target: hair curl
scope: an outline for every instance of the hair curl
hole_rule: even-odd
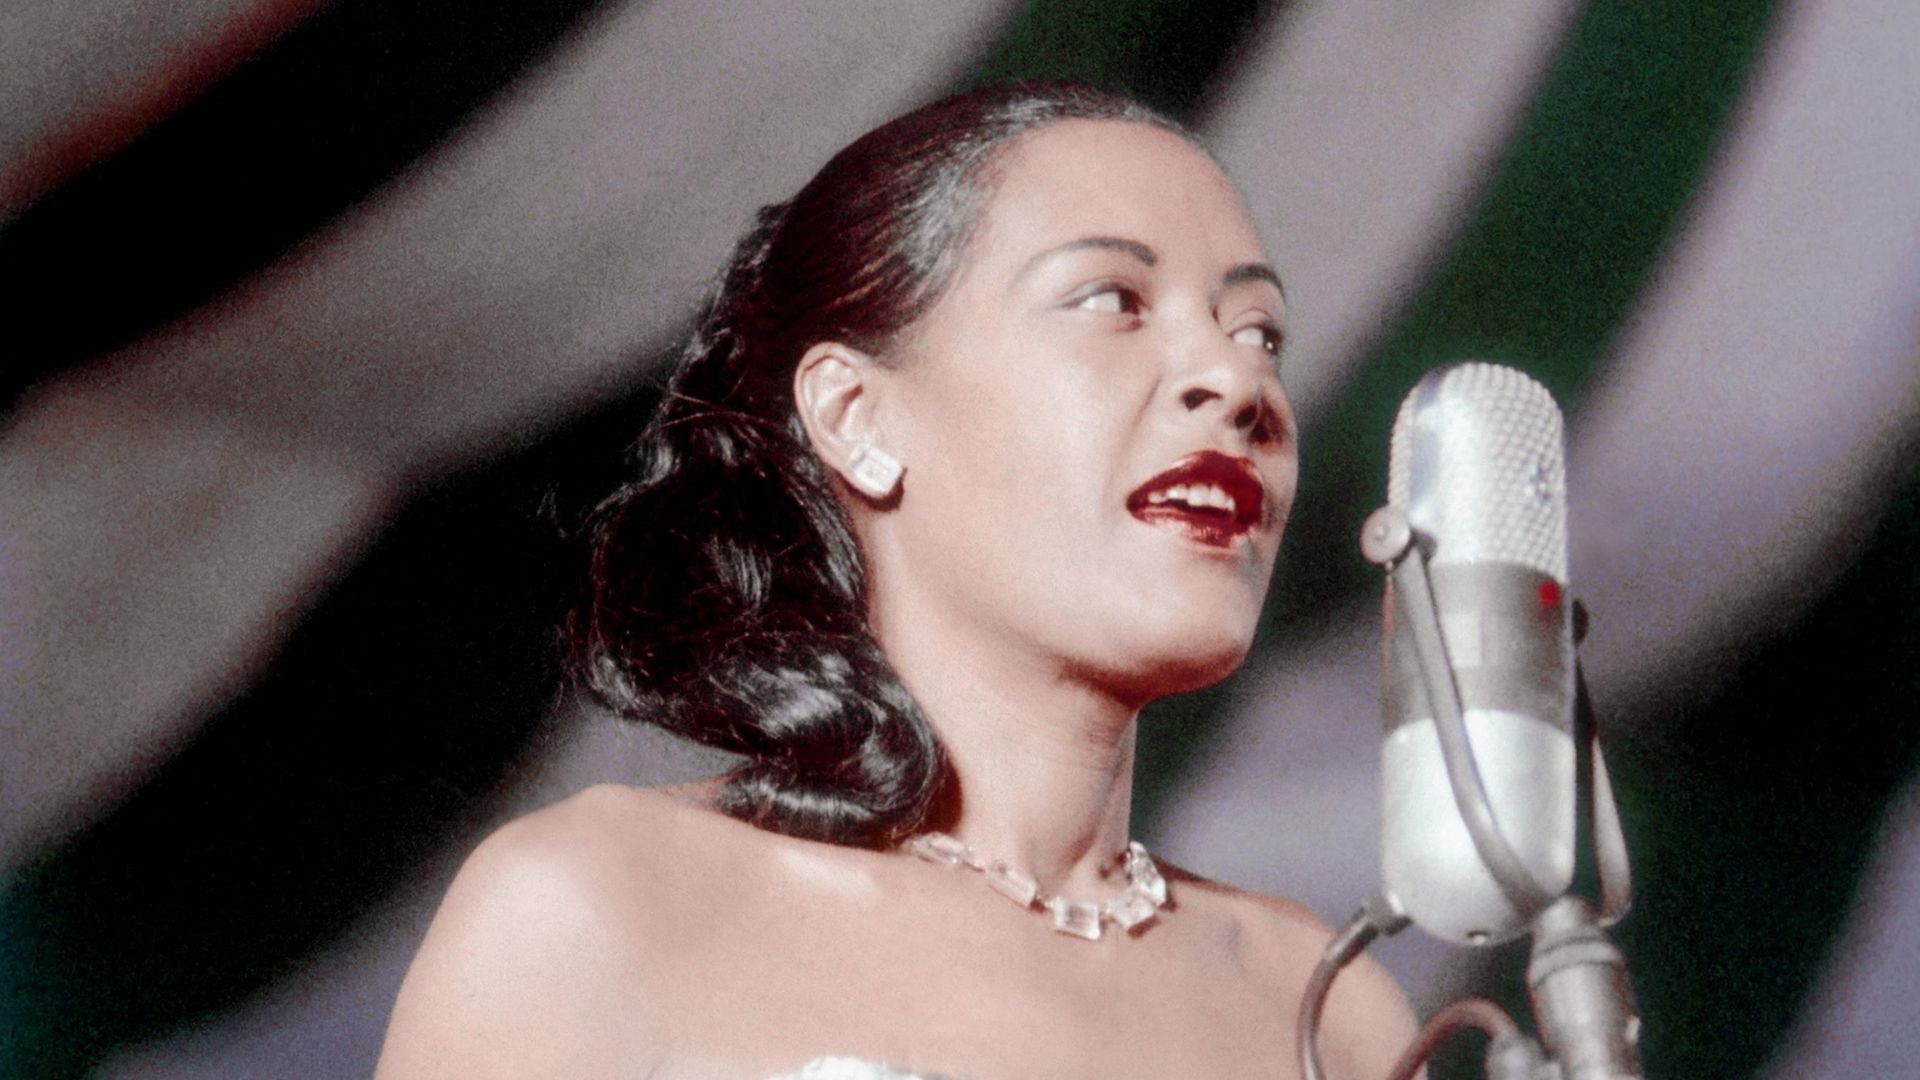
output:
[[[795,412],[790,380],[802,352],[829,339],[880,356],[946,289],[992,189],[989,165],[1017,137],[1063,119],[1145,122],[1190,137],[1176,124],[1123,97],[1069,84],[1013,84],[947,98],[884,124],[843,149],[791,200],[763,208],[716,283],[668,385],[665,400],[634,446],[634,474],[594,510],[586,525],[591,567],[583,594],[567,622],[570,665],[579,681],[617,712],[745,757],[721,795],[722,810],[756,825],[797,836],[870,847],[897,839],[921,823],[945,773],[942,750],[926,718],[882,654],[867,626],[864,572],[852,528]]]

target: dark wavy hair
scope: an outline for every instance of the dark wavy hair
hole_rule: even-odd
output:
[[[821,341],[838,341],[878,357],[937,300],[950,282],[994,186],[993,164],[1015,138],[1064,119],[1143,122],[1192,138],[1175,123],[1121,96],[1068,84],[1013,84],[952,96],[892,120],[842,149],[791,200],[762,208],[707,299],[658,410],[633,449],[633,474],[588,518],[589,580],[567,626],[570,666],[577,680],[616,712],[745,757],[720,796],[725,813],[781,833],[865,847],[892,842],[920,825],[945,776],[943,753],[928,722],[868,631],[863,563],[849,522],[796,414],[791,382],[801,353]]]

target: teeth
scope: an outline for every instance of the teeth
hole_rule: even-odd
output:
[[[1197,508],[1209,507],[1232,513],[1236,508],[1236,502],[1233,496],[1219,485],[1202,483],[1173,485],[1167,488],[1150,492],[1145,500],[1151,505],[1160,505],[1171,502]]]

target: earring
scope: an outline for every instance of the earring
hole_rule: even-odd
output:
[[[861,440],[854,448],[847,462],[848,477],[854,487],[874,500],[883,501],[891,497],[898,487],[903,471],[903,465],[896,458],[865,440]]]

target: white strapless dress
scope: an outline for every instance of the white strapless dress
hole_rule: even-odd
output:
[[[902,1071],[884,1064],[846,1057],[822,1057],[809,1062],[798,1071],[767,1078],[770,1080],[946,1080],[939,1076]]]

